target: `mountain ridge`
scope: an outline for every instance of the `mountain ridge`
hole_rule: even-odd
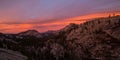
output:
[[[15,51],[21,52],[24,55],[28,57],[28,60],[120,60],[120,43],[119,45],[120,41],[120,16],[112,16],[114,17],[110,17],[94,19],[90,21],[80,24],[73,24],[73,23],[60,30],[56,31],[49,31],[44,33],[40,33],[35,30],[29,30],[25,31],[25,34],[21,35],[18,34],[12,35],[1,34],[0,37],[0,48],[9,49]],[[31,32],[30,33],[30,34],[27,33]]]

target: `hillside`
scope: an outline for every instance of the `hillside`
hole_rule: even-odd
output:
[[[56,31],[50,31],[43,33],[39,33],[38,31],[34,30],[30,30],[16,34],[6,34],[0,33],[0,48],[16,51],[22,53],[22,55],[23,55],[27,56],[28,60],[120,60],[120,16],[114,16],[112,17],[100,18],[94,19],[90,21],[86,22],[82,24],[74,24],[72,23],[64,28],[60,30]],[[1,54],[0,56],[1,58]]]
[[[27,60],[27,57],[22,55],[20,55],[22,54],[11,50],[1,49],[0,47],[0,60]]]

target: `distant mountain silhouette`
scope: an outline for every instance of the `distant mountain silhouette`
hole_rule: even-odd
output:
[[[67,26],[64,28],[60,30],[56,31],[50,31],[43,33],[39,33],[38,31],[34,30],[30,30],[16,34],[6,34],[0,33],[0,48],[5,49],[16,51],[22,53],[22,55],[27,57],[28,59],[29,60],[120,60],[120,16],[112,16],[114,17],[98,18],[94,19],[90,21],[86,22],[82,24],[76,24],[72,23]],[[0,57],[2,57],[2,55],[0,55]],[[0,52],[2,52],[1,49]],[[12,54],[11,56],[13,56]],[[0,58],[1,59],[3,58]]]
[[[24,35],[35,36],[39,34],[39,32],[35,30],[27,30],[27,31],[19,33],[19,35]]]

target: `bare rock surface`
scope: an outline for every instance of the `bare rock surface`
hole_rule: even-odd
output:
[[[0,48],[0,60],[27,60],[27,57],[23,55],[22,54],[15,51],[4,49]]]

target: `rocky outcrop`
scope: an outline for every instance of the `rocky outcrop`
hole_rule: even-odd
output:
[[[0,60],[27,60],[27,57],[18,52],[6,49],[4,49],[0,48]]]

